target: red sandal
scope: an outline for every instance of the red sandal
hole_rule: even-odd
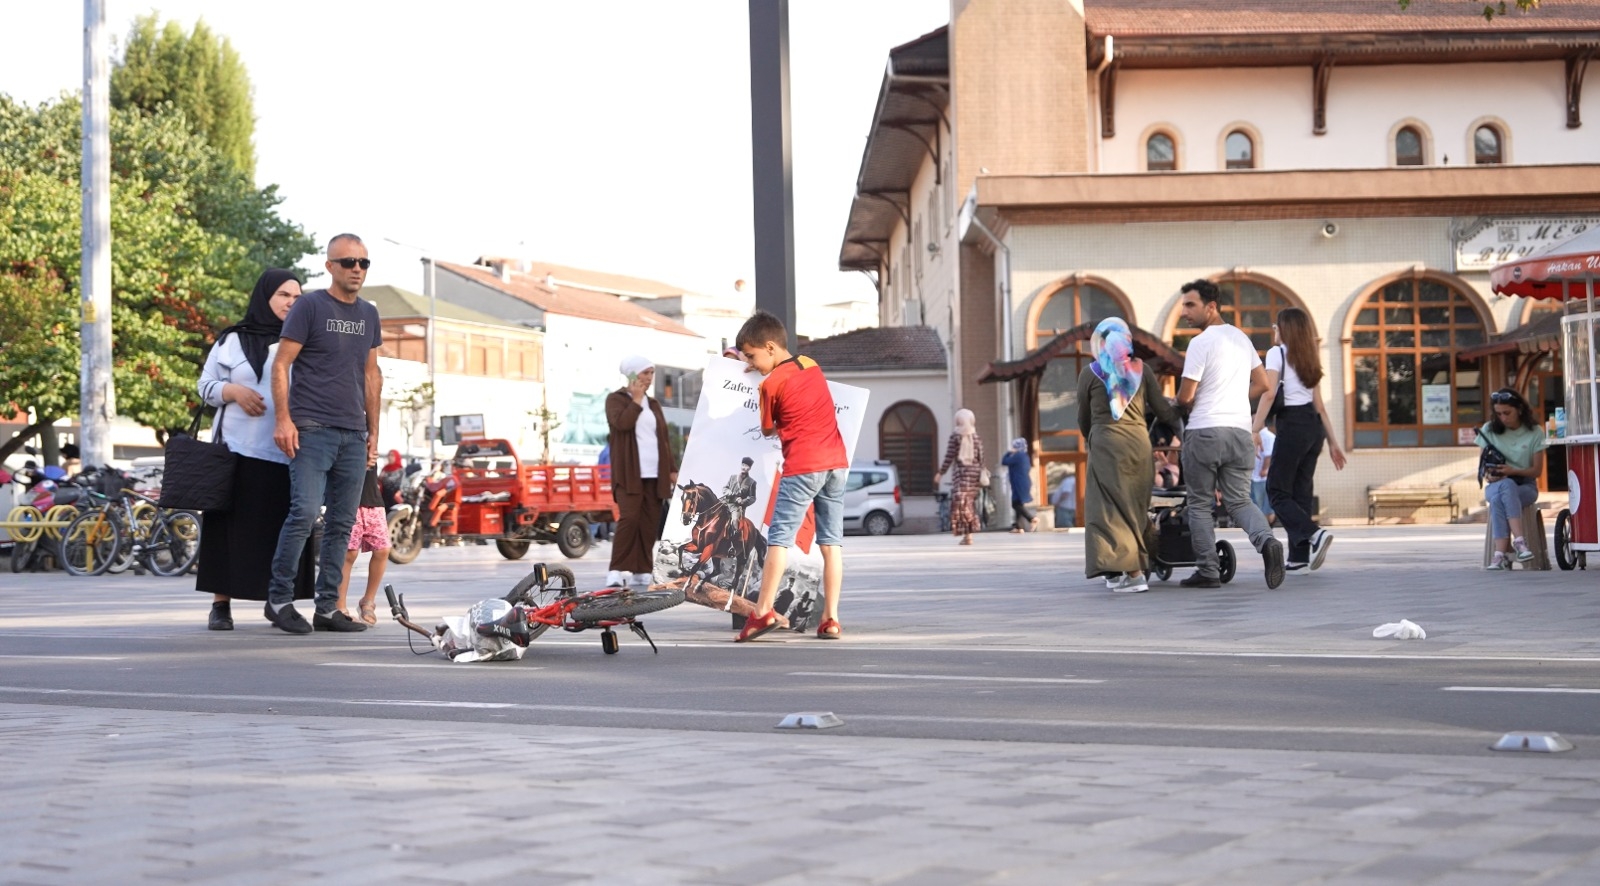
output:
[[[840,639],[842,635],[842,627],[836,619],[828,618],[822,621],[817,631],[817,638],[822,639]]]
[[[775,612],[769,611],[763,615],[754,615],[747,618],[742,630],[736,638],[735,642],[741,643],[756,639],[775,629],[779,626],[779,617]]]

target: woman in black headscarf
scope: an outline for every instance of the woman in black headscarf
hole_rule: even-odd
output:
[[[217,408],[212,437],[223,442],[237,455],[232,510],[203,513],[197,590],[214,594],[208,627],[212,630],[232,630],[231,598],[266,601],[272,561],[281,528],[289,510],[290,488],[288,459],[273,441],[275,419],[271,388],[271,365],[276,356],[283,320],[301,293],[300,284],[290,271],[275,268],[264,271],[255,286],[243,321],[222,331],[210,351],[199,380],[198,391],[204,402]],[[313,597],[315,547],[307,544],[294,592],[297,600]]]

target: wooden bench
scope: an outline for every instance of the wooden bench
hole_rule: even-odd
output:
[[[1371,526],[1376,519],[1380,508],[1402,508],[1412,511],[1425,507],[1449,507],[1452,521],[1459,516],[1459,503],[1452,485],[1423,485],[1409,486],[1394,485],[1390,486],[1369,486],[1367,490],[1368,512],[1368,522]]]

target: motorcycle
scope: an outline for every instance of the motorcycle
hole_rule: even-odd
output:
[[[423,471],[418,470],[400,478],[393,494],[393,502],[388,515],[388,527],[391,545],[388,557],[391,562],[404,565],[415,560],[423,548],[433,541],[428,528],[427,503],[439,486],[438,481],[431,481]],[[391,478],[384,484],[386,489],[394,487],[395,479]],[[447,476],[448,482],[453,483],[454,479]],[[387,491],[384,498],[389,499]]]

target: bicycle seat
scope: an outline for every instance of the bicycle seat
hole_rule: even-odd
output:
[[[510,613],[495,622],[479,625],[476,631],[481,636],[508,640],[520,647],[527,647],[533,637],[526,619],[525,610],[519,607],[513,607]]]

